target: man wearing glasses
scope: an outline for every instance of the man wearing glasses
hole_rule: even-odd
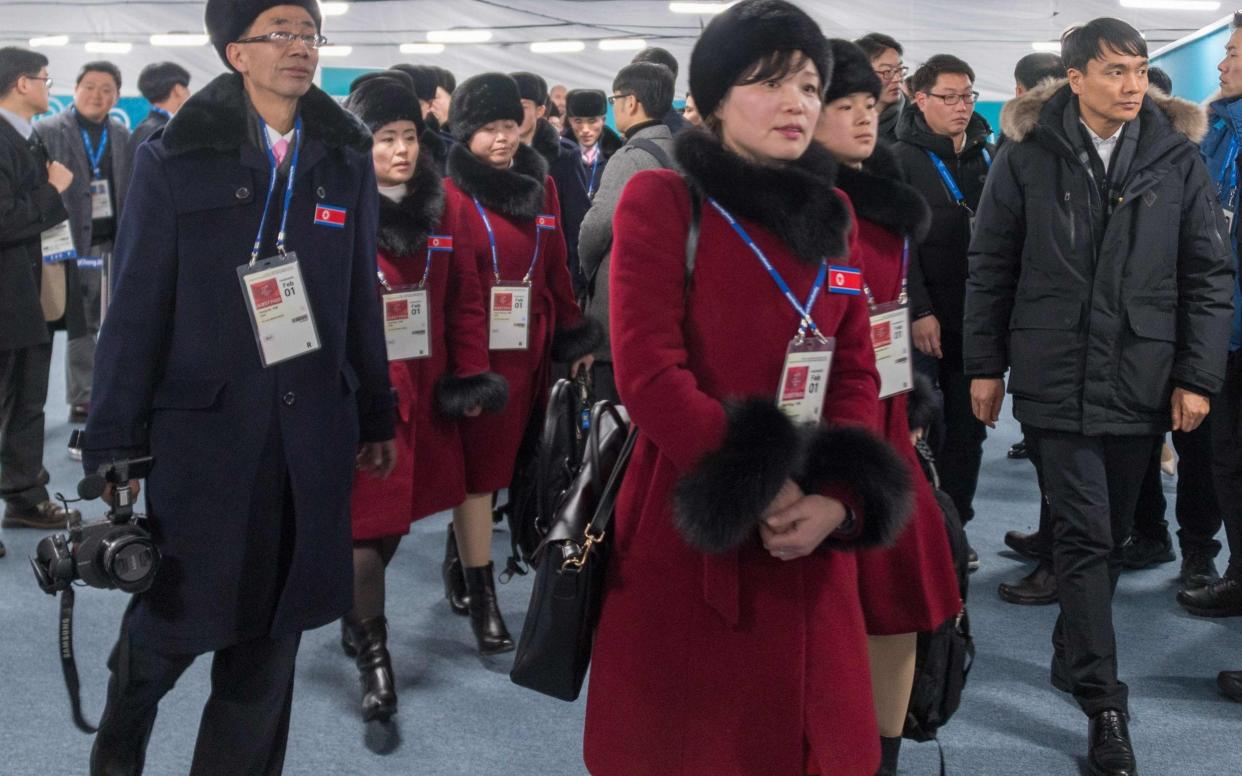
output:
[[[898,123],[897,142],[893,147],[912,185],[924,195],[934,214],[931,229],[910,258],[909,285],[912,340],[918,351],[915,365],[937,383],[944,399],[944,434],[939,442],[938,459],[943,488],[952,499],[964,524],[974,516],[973,504],[987,428],[972,413],[969,382],[963,374],[962,355],[963,308],[968,267],[967,258],[975,212],[994,152],[987,141],[992,129],[973,109],[979,94],[973,90],[974,72],[967,63],[950,54],[933,55],[912,77],[913,103],[904,110]],[[979,564],[971,549],[972,569]]]
[[[335,621],[350,609],[352,568],[348,505],[354,470],[385,477],[394,464],[393,408],[375,269],[378,204],[369,133],[312,83],[323,43],[319,5],[313,0],[209,0],[205,22],[213,44],[230,70],[193,95],[163,130],[138,148],[133,182],[116,241],[116,292],[98,343],[93,405],[82,445],[88,472],[111,460],[151,455],[146,485],[149,529],[162,557],[153,585],[130,602],[112,658],[107,703],[92,753],[91,774],[140,774],[158,703],[199,654],[213,653],[212,692],[202,716],[190,774],[278,774],[282,771],[290,716],[294,668],[301,632]]]
[[[878,130],[879,139],[886,142],[895,142],[898,119],[908,102],[903,90],[903,83],[909,71],[902,59],[904,52],[900,43],[890,36],[880,33],[870,33],[855,41],[869,58],[873,70],[882,82],[882,90],[876,106],[880,114]]]

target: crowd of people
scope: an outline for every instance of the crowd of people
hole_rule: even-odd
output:
[[[1011,604],[1059,604],[1049,677],[1088,717],[1087,762],[1092,775],[1137,775],[1111,605],[1120,572],[1174,560],[1160,478],[1165,433],[1178,451],[1179,605],[1198,617],[1242,616],[1242,313],[1236,269],[1239,148],[1242,144],[1242,13],[1219,66],[1220,95],[1207,109],[1176,97],[1133,26],[1105,17],[1067,30],[1060,53],[1022,57],[997,133],[976,110],[975,71],[957,55],[937,53],[909,72],[900,41],[881,33],[829,40],[808,14],[785,0],[744,0],[712,18],[692,51],[684,110],[674,108],[678,62],[664,49],[646,48],[616,74],[610,91],[552,85],[533,72],[476,74],[460,82],[443,67],[401,64],[357,78],[342,105],[312,84],[325,38],[317,2],[208,0],[205,25],[227,72],[191,93],[189,72],[171,61],[149,65],[137,79],[152,112],[132,133],[111,116],[123,79],[115,64],[91,61],[76,76],[72,108],[45,120],[52,80],[45,55],[0,48],[0,475],[5,528],[57,529],[79,515],[49,499],[43,437],[54,331],[66,331],[67,413],[86,429],[71,452],[87,470],[143,455],[148,527],[164,560],[153,585],[125,610],[90,773],[140,774],[159,702],[198,655],[213,653],[212,689],[202,715],[192,774],[278,774],[283,766],[301,632],[340,621],[342,651],[357,663],[362,720],[389,720],[399,707],[386,618],[385,571],[414,521],[451,509],[442,570],[447,606],[467,618],[480,655],[515,649],[496,599],[492,518],[557,374],[588,376],[595,396],[623,404],[639,435],[617,502],[586,712],[584,759],[592,774],[896,774],[919,640],[964,610],[944,511],[970,525],[984,442],[1009,393],[1042,498],[1038,531],[1004,537],[1036,569],[998,591]],[[1242,703],[1242,671],[1223,671],[1220,691]],[[1222,524],[1232,552],[1224,575],[1215,568]]]

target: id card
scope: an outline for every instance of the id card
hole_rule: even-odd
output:
[[[808,337],[800,341],[796,338],[789,343],[777,395],[777,406],[796,423],[818,423],[821,417],[835,345],[835,338]]]
[[[523,284],[501,284],[493,287],[490,294],[489,313],[489,350],[526,350],[529,346],[529,311],[531,296],[531,287]]]
[[[54,263],[77,258],[77,256],[69,221],[67,220],[41,233],[41,255],[45,263]]]
[[[90,182],[91,204],[91,220],[108,219],[113,217],[113,212],[109,181],[105,179],[95,179]]]
[[[237,271],[263,365],[267,367],[318,350],[320,344],[296,253],[289,252],[283,256],[277,256],[258,261],[252,266],[244,263]]]
[[[383,295],[382,300],[385,319],[385,330],[388,360],[395,361],[426,358],[431,355],[429,298],[427,289],[399,288]]]
[[[913,386],[913,374],[910,344],[909,307],[897,301],[875,306],[870,317],[872,342],[881,383],[879,398],[884,399],[911,390]]]

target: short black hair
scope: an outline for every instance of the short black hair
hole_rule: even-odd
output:
[[[1173,83],[1171,78],[1166,71],[1158,67],[1148,67],[1148,75],[1149,85],[1157,88],[1168,95],[1172,95],[1173,91]]]
[[[1060,56],[1050,52],[1035,52],[1022,57],[1015,66],[1014,75],[1016,83],[1029,90],[1034,88],[1039,84],[1049,78],[1064,78],[1066,74],[1066,69]]]
[[[88,73],[95,72],[100,72],[105,73],[113,77],[118,91],[120,91],[122,84],[121,70],[113,63],[108,61],[92,61],[83,65],[75,81],[75,87],[80,84],[83,79]]]
[[[674,81],[672,73],[665,65],[649,62],[640,62],[630,64],[619,71],[612,84],[613,91],[617,93],[633,93],[647,115],[651,119],[660,119],[671,110],[674,94]]]
[[[1148,58],[1147,42],[1136,28],[1121,20],[1108,17],[1101,17],[1082,25],[1070,27],[1061,37],[1063,62],[1067,68],[1086,72],[1087,64],[1091,59],[1098,58],[1108,49],[1121,54]]]
[[[143,97],[150,103],[159,103],[167,100],[174,88],[179,85],[188,88],[191,77],[189,72],[182,66],[173,62],[158,62],[146,66],[140,73],[138,80],[138,88]]]
[[[966,75],[973,83],[975,79],[975,74],[972,68],[963,60],[953,55],[947,54],[938,54],[931,57],[915,71],[911,78],[910,87],[912,92],[927,92],[933,88],[939,76],[943,74],[957,74]]]
[[[19,79],[24,76],[37,76],[40,70],[49,64],[48,58],[41,53],[17,47],[5,47],[0,49],[0,97],[7,96],[16,86]]]
[[[862,49],[868,58],[872,60],[881,55],[888,49],[896,50],[899,55],[904,56],[904,51],[902,46],[897,40],[890,36],[879,32],[871,32],[853,42]]]
[[[1233,29],[1237,29],[1242,28],[1242,11],[1238,12],[1234,12],[1231,25]]]
[[[669,69],[675,80],[679,72],[679,66],[677,60],[670,52],[665,49],[657,47],[646,47],[638,52],[633,58],[631,63],[636,63],[645,62],[663,65]]]
[[[453,73],[445,68],[433,66],[437,77],[437,87],[442,88],[451,96],[455,90],[457,82]]]

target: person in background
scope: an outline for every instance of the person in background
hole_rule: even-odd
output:
[[[665,66],[670,70],[675,84],[679,73],[679,65],[675,57],[668,50],[658,47],[649,46],[638,51],[630,63],[648,62]],[[660,119],[670,130],[674,136],[691,126],[690,122],[682,116],[680,112],[671,107]]]
[[[1149,82],[1150,86],[1158,89],[1166,95],[1173,96],[1173,83],[1171,78],[1166,71],[1158,67],[1151,67],[1148,72]]]
[[[572,157],[578,153],[577,144],[557,131],[546,119],[548,96],[546,83],[542,77],[530,72],[518,72],[509,74],[517,83],[520,91],[523,117],[519,127],[521,142],[537,151],[543,158],[549,170],[555,167],[560,159]]]
[[[896,142],[898,121],[909,100],[903,90],[903,83],[909,70],[903,63],[904,50],[901,44],[889,35],[873,31],[854,41],[869,58],[873,70],[880,79],[883,87],[877,106],[879,113],[879,139],[884,142]]]
[[[566,109],[566,97],[568,92],[568,88],[562,84],[553,85],[549,90],[549,102],[556,106],[559,115],[564,116]]]
[[[702,118],[698,111],[692,93],[686,92],[685,103],[682,111],[682,115],[689,124],[696,127],[701,126],[702,122]]]
[[[131,131],[129,153],[132,160],[138,146],[168,122],[174,116],[190,95],[190,74],[184,67],[172,62],[161,62],[146,66],[140,73],[138,80],[138,87],[141,94],[152,105],[148,116]]]
[[[558,107],[557,103],[549,99],[546,112],[545,117],[548,122],[558,133],[563,134],[566,128],[565,119],[561,108]]]
[[[433,68],[436,74],[436,89],[435,96],[432,102],[432,112],[439,126],[441,132],[451,135],[451,128],[449,124],[449,113],[452,96],[456,88],[457,83],[455,75],[446,68],[435,66]]]
[[[443,177],[446,171],[448,151],[454,142],[451,135],[443,129],[437,112],[436,103],[440,89],[438,68],[432,66],[403,64],[392,65],[391,70],[400,72],[410,77],[422,112],[423,129],[419,141],[420,155],[425,157]]]

